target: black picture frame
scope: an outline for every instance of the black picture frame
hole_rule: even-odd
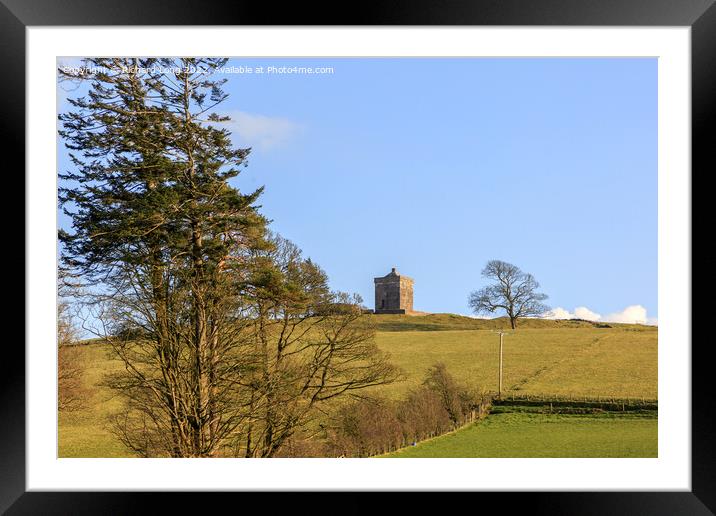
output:
[[[716,120],[716,7],[713,0],[397,0],[380,3],[287,3],[279,6],[268,2],[203,2],[195,0],[65,0],[0,0],[0,53],[2,60],[0,139],[4,157],[18,157],[15,168],[3,167],[8,179],[24,167],[25,107],[32,99],[25,98],[25,30],[28,26],[99,25],[380,25],[678,26],[691,27],[692,57],[692,179],[716,169],[716,158],[709,129]],[[692,490],[688,492],[600,492],[456,493],[449,505],[464,503],[486,511],[490,501],[500,503],[500,512],[518,507],[542,514],[714,514],[716,510],[716,448],[711,441],[716,434],[712,415],[716,406],[710,381],[709,342],[692,339]],[[153,512],[152,503],[162,503],[162,512],[194,509],[200,503],[188,493],[60,492],[25,492],[25,356],[22,348],[6,338],[0,374],[0,510],[12,514],[116,514]],[[351,492],[342,497],[340,512],[366,512],[375,510],[379,504],[374,493]],[[257,500],[268,493],[212,493],[212,506],[240,496],[244,502]],[[294,493],[291,502],[295,509],[314,507],[311,494]],[[406,512],[410,506],[426,507],[426,492],[403,496]],[[12,262],[19,268],[22,235],[16,235]]]

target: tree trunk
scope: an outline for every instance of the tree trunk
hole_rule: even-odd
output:
[[[208,448],[210,440],[209,410],[210,380],[209,340],[207,333],[207,310],[204,289],[205,284],[203,266],[202,233],[195,222],[192,226],[193,282],[192,288],[193,292],[193,313],[195,332],[194,339],[196,387],[197,392],[195,412],[196,421],[195,432],[195,455],[202,456]]]

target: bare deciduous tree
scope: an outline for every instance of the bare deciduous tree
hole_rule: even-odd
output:
[[[236,442],[236,453],[249,457],[273,457],[297,430],[306,431],[320,412],[320,407],[330,400],[374,386],[394,382],[399,376],[399,371],[388,362],[388,356],[378,349],[374,341],[374,331],[362,314],[360,297],[328,291],[326,274],[309,259],[303,259],[300,250],[292,243],[280,237],[272,237],[270,249],[254,255],[250,294],[245,298],[251,311],[254,364],[253,372],[242,380],[250,406],[250,423],[246,425]]]
[[[222,443],[247,420],[247,410],[239,380],[252,366],[246,351],[246,325],[242,317],[238,298],[233,290],[232,281],[228,276],[214,278],[206,313],[208,321],[206,333],[209,344],[204,349],[197,346],[195,325],[191,322],[194,304],[192,293],[184,288],[167,288],[165,300],[167,309],[158,318],[155,309],[155,299],[149,286],[140,279],[132,281],[135,292],[116,293],[103,303],[107,309],[99,317],[107,326],[103,339],[110,345],[114,356],[123,362],[123,368],[105,376],[105,384],[121,395],[127,405],[112,421],[115,434],[130,449],[143,457],[203,457],[223,454]]]
[[[75,410],[81,408],[83,403],[82,374],[81,357],[75,344],[78,338],[78,332],[72,305],[70,301],[72,296],[77,293],[77,285],[64,269],[60,268],[58,275],[57,351],[58,363],[58,411],[65,411]]]
[[[58,411],[63,412],[75,411],[84,408],[86,399],[90,394],[84,386],[82,378],[84,370],[82,359],[81,349],[75,345],[63,345],[58,348]]]
[[[469,297],[469,304],[475,314],[492,313],[502,309],[509,318],[512,329],[516,328],[517,322],[520,317],[540,315],[549,310],[548,306],[542,303],[548,296],[537,291],[539,284],[531,274],[524,272],[514,265],[503,261],[490,260],[482,271],[482,276],[497,282],[471,293]]]

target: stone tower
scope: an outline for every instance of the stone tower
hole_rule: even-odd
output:
[[[375,314],[404,314],[413,312],[413,279],[406,276],[401,276],[393,267],[390,273],[382,277],[374,278],[375,290]]]

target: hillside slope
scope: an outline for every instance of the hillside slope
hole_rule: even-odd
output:
[[[525,319],[516,331],[510,331],[504,340],[504,389],[507,394],[524,395],[557,395],[571,397],[630,397],[655,399],[657,395],[658,328],[649,326],[613,324],[611,328],[598,328],[586,321],[560,321]],[[405,381],[373,389],[373,394],[399,399],[422,382],[428,368],[439,362],[445,363],[449,372],[459,381],[473,387],[495,392],[497,385],[499,337],[490,329],[510,327],[507,320],[483,320],[449,314],[432,314],[427,316],[374,315],[369,318],[377,328],[376,343],[379,348],[389,353],[392,362],[405,372]],[[59,414],[59,457],[108,457],[131,456],[110,432],[107,423],[108,415],[123,412],[120,400],[101,383],[105,373],[122,367],[121,362],[113,358],[107,345],[95,340],[78,347],[80,364],[84,372],[82,380],[87,393],[84,406],[80,411]]]
[[[523,328],[512,331],[504,337],[503,364],[504,372],[503,389],[506,393],[539,395],[657,398],[658,334],[656,328],[563,328],[548,328]],[[448,330],[444,331],[379,331],[376,339],[379,347],[390,354],[392,362],[406,372],[406,381],[383,387],[382,391],[392,396],[398,396],[421,382],[427,369],[437,362],[444,362],[449,372],[459,380],[477,388],[496,391],[499,366],[499,336],[489,330]]]
[[[510,329],[510,323],[508,317],[502,317],[490,319],[480,319],[461,315],[445,313],[437,313],[433,314],[421,315],[370,314],[369,319],[375,326],[378,331],[433,331],[466,330]],[[580,319],[558,320],[535,318],[524,318],[518,320],[518,329],[596,328],[615,328],[657,332],[657,327],[632,324],[608,323],[597,323]]]

